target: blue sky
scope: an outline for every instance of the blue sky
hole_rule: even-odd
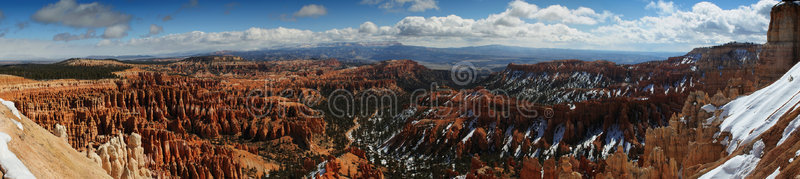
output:
[[[589,0],[529,0],[525,1],[477,0],[353,0],[347,1],[299,0],[295,1],[195,0],[169,0],[165,1],[127,0],[100,1],[92,0],[12,0],[0,2],[0,60],[10,60],[97,55],[155,55],[222,50],[248,50],[317,43],[372,41],[398,41],[406,44],[436,47],[456,47],[495,44],[532,47],[641,51],[687,51],[694,47],[719,44],[730,41],[748,41],[761,43],[765,40],[770,8],[777,0],[741,0],[707,1],[685,0],[670,1],[656,0],[603,1]]]

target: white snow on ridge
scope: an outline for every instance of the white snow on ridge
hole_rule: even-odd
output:
[[[763,141],[759,140],[753,144],[753,147],[750,154],[746,154],[738,155],[730,159],[721,165],[708,172],[700,177],[700,179],[725,178],[744,178],[749,175],[752,171],[757,166],[764,149],[765,145]]]
[[[460,141],[463,143],[464,143],[470,139],[474,133],[476,129],[474,128]]]
[[[610,150],[617,149],[615,148],[625,142],[624,140],[624,136],[623,132],[618,128],[620,127],[616,124],[611,127],[607,129],[605,138],[604,142],[605,142],[601,151],[601,156],[602,158],[606,158],[611,155],[614,153]]]
[[[21,120],[21,114],[17,109],[12,101],[7,101],[0,98],[0,102],[4,105],[11,110],[12,114],[13,114],[18,118],[16,119]],[[21,123],[13,119],[10,120],[14,123],[15,123],[20,130],[23,130],[23,127]]]
[[[765,178],[768,179],[774,179],[779,175],[780,171],[780,167],[778,167],[775,171]]]
[[[732,136],[728,143],[726,151],[730,154],[737,149],[739,145],[749,143],[776,124],[780,117],[791,110],[795,104],[800,103],[800,80],[789,80],[795,76],[800,76],[800,64],[796,65],[778,80],[772,84],[747,96],[740,97],[722,107],[724,111],[721,115],[724,119],[720,127],[722,132],[730,132]]]
[[[0,131],[0,166],[3,170],[4,175],[3,178],[9,178],[13,179],[18,178],[22,179],[22,178],[26,179],[31,178],[36,178],[28,169],[17,157],[14,153],[9,150],[7,143],[13,139],[7,134]]]
[[[782,137],[776,145],[781,145],[785,140],[789,138],[789,136],[795,132],[799,127],[800,129],[800,116],[798,116],[798,117],[794,119],[788,124],[784,130]]]
[[[709,113],[713,113],[717,109],[714,105],[710,104],[707,104],[705,105],[700,108]]]
[[[323,161],[317,165],[317,170],[313,171],[309,173],[308,178],[316,178],[317,175],[323,176],[326,172],[325,165],[326,167],[327,161]]]

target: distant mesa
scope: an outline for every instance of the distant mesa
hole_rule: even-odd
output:
[[[121,61],[114,59],[98,59],[78,58],[72,58],[56,63],[58,65],[79,66],[128,66],[129,64],[124,63]]]

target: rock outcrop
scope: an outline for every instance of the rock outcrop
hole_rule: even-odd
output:
[[[148,178],[153,177],[150,170],[146,166],[149,160],[145,155],[142,147],[141,136],[135,133],[133,133],[125,140],[124,136],[120,134],[111,138],[107,143],[101,145],[96,149],[90,149],[85,151],[87,157],[93,160],[103,167],[104,170],[114,178],[119,179]]]
[[[758,86],[761,87],[767,86],[779,78],[791,68],[795,64],[800,60],[800,5],[793,1],[785,0],[772,8],[769,28],[767,36],[767,42],[764,46],[764,48],[760,55],[759,63],[756,72],[758,76]]]
[[[365,158],[364,151],[356,148],[349,148],[348,152],[338,157],[328,157],[324,166],[325,171],[321,174],[316,172],[315,177],[318,178],[330,179],[337,178],[352,178],[375,179],[383,179],[384,177],[383,173],[374,165]]]

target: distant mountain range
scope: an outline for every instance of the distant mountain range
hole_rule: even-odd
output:
[[[504,67],[510,63],[531,64],[546,61],[565,59],[575,59],[587,61],[604,60],[625,64],[630,64],[658,60],[664,60],[669,57],[683,55],[683,53],[655,52],[637,52],[615,51],[587,50],[540,48],[533,48],[497,45],[478,46],[454,48],[436,48],[404,45],[397,42],[383,42],[379,43],[334,43],[249,51],[221,51],[199,55],[229,55],[240,56],[249,60],[278,60],[324,58],[335,58],[344,62],[371,62],[396,59],[409,59],[417,61],[431,68],[449,68],[453,64],[464,61],[468,61],[479,67],[491,69]]]
[[[88,56],[84,58],[91,59],[107,59],[126,60],[131,60],[144,59],[155,58],[155,56],[145,55],[125,55],[121,56]]]

